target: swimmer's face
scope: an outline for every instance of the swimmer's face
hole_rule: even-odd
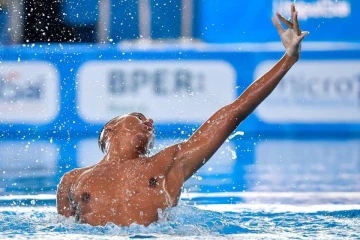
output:
[[[153,120],[146,118],[143,114],[139,113],[131,113],[126,115],[118,117],[110,121],[104,128],[112,132],[111,141],[115,143],[126,144],[131,144],[135,148],[144,153],[153,147],[154,141],[154,131]]]

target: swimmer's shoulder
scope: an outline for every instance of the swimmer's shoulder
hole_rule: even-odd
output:
[[[57,204],[58,213],[67,217],[72,216],[73,216],[73,211],[72,211],[70,199],[71,195],[71,190],[75,182],[80,175],[84,172],[91,168],[92,167],[88,167],[86,168],[82,168],[74,169],[64,174],[59,183],[56,194]]]
[[[64,174],[62,178],[61,179],[60,184],[63,183],[72,183],[77,180],[77,179],[80,175],[93,167],[94,166],[88,166],[90,167],[81,168],[77,168],[70,171]]]

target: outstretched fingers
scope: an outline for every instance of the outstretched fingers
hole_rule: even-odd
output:
[[[297,42],[296,40],[297,44],[301,43],[301,41],[310,33],[307,31],[302,32],[297,38]]]
[[[307,31],[305,31],[301,33],[299,37],[300,41],[300,42],[311,32]]]
[[[297,33],[298,37],[301,33],[301,32],[298,20],[298,13],[295,8],[295,6],[293,3],[291,6],[291,14],[292,22],[294,30]]]
[[[280,35],[284,32],[285,32],[285,30],[281,25],[276,17],[272,17],[272,20],[273,24],[277,30]]]
[[[292,18],[294,12],[296,12],[295,5],[293,2],[291,5],[291,11],[290,9],[291,15]],[[292,20],[294,20],[293,18]]]
[[[293,28],[293,24],[284,18],[280,13],[276,12],[276,15],[280,21],[284,24],[289,28],[291,29]]]

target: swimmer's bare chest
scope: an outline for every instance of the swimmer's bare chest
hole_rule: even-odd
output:
[[[77,206],[77,211],[78,219],[84,222],[94,225],[103,225],[108,222],[112,222],[122,225],[129,225],[134,222],[146,225],[156,220],[158,216],[158,209],[164,209],[177,204],[183,182],[183,177],[180,170],[174,169],[169,170],[162,164],[157,161],[149,161],[142,159],[121,163],[111,162],[98,165],[82,174],[74,184],[73,193],[73,197]]]

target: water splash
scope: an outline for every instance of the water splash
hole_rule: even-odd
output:
[[[236,131],[236,132],[232,134],[227,138],[230,140],[234,138],[236,136],[244,136],[244,132],[242,131]]]
[[[237,204],[238,209],[234,208],[230,211],[225,212],[205,210],[192,206],[181,205],[161,212],[159,221],[147,227],[135,224],[128,227],[121,227],[111,223],[103,227],[95,227],[85,224],[76,224],[73,218],[67,219],[57,215],[55,208],[41,208],[37,207],[31,208],[12,208],[0,209],[0,233],[1,239],[16,239],[30,237],[40,239],[50,238],[83,239],[96,239],[143,238],[155,238],[166,239],[170,238],[197,239],[211,239],[221,237],[227,237],[260,239],[267,238],[273,239],[286,238],[321,238],[325,239],[334,238],[355,238],[360,237],[358,230],[360,226],[360,210],[334,211],[306,212],[287,211],[279,212],[253,208],[249,209],[241,209],[241,204]],[[212,205],[212,209],[217,209],[216,205]]]
[[[238,157],[237,156],[236,151],[230,148],[231,147],[226,147],[226,151],[227,149],[231,154],[231,159],[234,160]]]

